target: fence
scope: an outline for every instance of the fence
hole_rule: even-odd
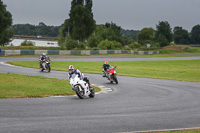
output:
[[[155,54],[159,54],[159,51],[139,51],[123,50],[78,50],[74,51],[73,49],[73,51],[67,50],[1,50],[0,55],[4,56],[11,55],[39,55],[43,53],[47,53],[49,55],[90,55],[107,54],[133,54],[146,55]]]

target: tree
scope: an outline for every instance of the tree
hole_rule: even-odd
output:
[[[78,5],[74,7],[70,12],[70,19],[73,23],[72,30],[72,34],[71,34],[73,39],[83,41],[89,37],[94,31],[95,29],[95,20],[94,22],[93,18],[90,13],[88,8],[84,6],[80,5]]]
[[[197,25],[193,27],[191,33],[191,42],[194,44],[200,44],[200,25]]]
[[[125,38],[125,43],[128,44],[130,44],[136,41],[137,41],[137,34],[141,31],[137,30],[127,30],[121,29],[121,35],[122,33],[124,40]]]
[[[184,29],[181,27],[176,26],[176,28],[175,26],[173,31],[174,33],[174,42],[177,44],[189,44],[190,43],[190,39],[188,31]]]
[[[0,1],[0,45],[4,46],[5,44],[9,42],[11,37],[12,37],[12,29],[11,31],[10,27],[12,24],[12,16],[10,12],[6,10],[6,4],[5,6],[1,0]]]
[[[88,8],[91,15],[92,16],[93,16],[92,9],[93,4],[92,0],[85,0],[85,6]]]
[[[173,34],[172,35],[172,30],[168,22],[166,21],[161,21],[157,26],[156,24],[156,29],[157,29],[155,34],[155,38],[158,43],[160,43],[160,46],[163,47],[169,45],[172,40]]]
[[[138,43],[142,44],[143,45],[147,44],[148,43],[153,42],[155,32],[153,28],[145,28],[141,30],[142,31],[138,33],[137,36]]]
[[[92,0],[72,0],[71,5],[71,9],[69,14],[70,18],[65,20],[65,22],[62,29],[60,30],[60,34],[62,34],[60,38],[63,36],[64,37],[66,37],[68,33],[70,34],[72,39],[77,40],[84,41],[94,32],[96,24],[95,20],[93,19],[92,6]]]
[[[62,41],[62,36],[65,37],[67,36],[67,34],[72,32],[71,28],[69,28],[73,26],[70,26],[70,19],[66,19],[63,25],[60,30],[59,36],[61,36],[60,40],[61,39]]]
[[[121,27],[116,25],[117,24],[110,22],[112,23],[106,23],[105,25],[101,25],[97,26],[96,31],[96,36],[100,36],[98,37],[102,39],[100,41],[104,40],[108,39],[106,40],[112,41],[116,41],[124,45],[125,43],[125,41],[120,31],[121,29]]]

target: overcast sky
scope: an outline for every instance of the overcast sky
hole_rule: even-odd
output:
[[[161,21],[168,21],[172,28],[176,26],[180,26],[189,31],[191,31],[192,27],[200,23],[200,15],[199,17],[200,9],[200,0],[93,0],[93,10],[94,18],[97,24],[104,24],[107,22],[111,22],[115,23],[125,29],[134,30],[140,30],[146,27],[151,27],[155,29],[157,24]],[[10,11],[13,17],[13,24],[26,24],[26,23],[38,25],[40,21],[43,22],[47,25],[52,25],[57,26],[62,24],[65,19],[69,18],[69,13],[71,6],[71,0],[2,0],[7,6],[7,10]]]

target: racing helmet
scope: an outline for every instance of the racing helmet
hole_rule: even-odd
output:
[[[105,61],[104,64],[109,64],[108,61]]]
[[[42,53],[42,56],[45,57],[46,55],[46,53]]]
[[[73,65],[70,65],[69,68],[69,72],[74,72],[74,68],[75,69]]]

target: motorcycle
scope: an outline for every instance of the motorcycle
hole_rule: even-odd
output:
[[[75,74],[69,79],[70,85],[71,85],[73,90],[74,90],[79,98],[82,99],[88,96],[91,98],[93,98],[95,95],[94,89],[89,87],[89,84],[85,81],[80,79],[77,74]]]
[[[43,60],[40,66],[40,70],[42,71],[47,70],[49,73],[51,70],[50,63],[50,59],[46,59],[48,60]]]
[[[109,69],[107,69],[107,73],[106,76],[108,80],[112,83],[115,82],[117,85],[118,83],[118,81],[116,75],[117,75],[116,71],[116,67],[117,66],[113,67],[111,65]]]

